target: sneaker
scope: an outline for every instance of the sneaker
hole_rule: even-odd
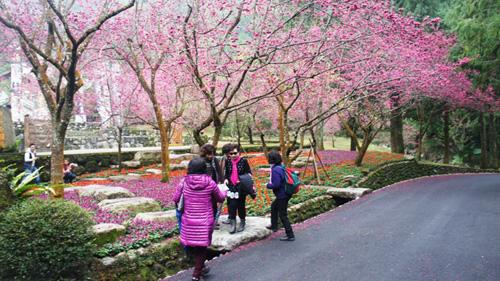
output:
[[[210,272],[210,268],[208,266],[204,266],[202,269],[202,274],[201,272],[202,276],[206,277],[204,276],[207,276]]]
[[[231,224],[231,223],[230,219],[228,219],[221,222],[224,224]]]
[[[293,237],[283,236],[285,237],[280,238],[280,241],[295,241],[295,238]]]
[[[275,228],[274,229],[271,225],[267,225],[266,228],[267,229],[272,230],[272,232],[276,232],[279,230]]]

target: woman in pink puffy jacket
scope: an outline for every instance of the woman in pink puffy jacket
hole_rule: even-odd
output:
[[[200,280],[201,276],[208,274],[209,270],[204,264],[207,253],[207,247],[211,245],[212,236],[214,225],[212,198],[218,202],[223,202],[227,193],[220,190],[217,185],[207,173],[205,160],[201,158],[195,158],[189,162],[187,175],[177,188],[172,201],[178,204],[183,194],[183,203],[184,207],[181,220],[181,231],[180,240],[183,245],[188,247],[188,251],[193,254],[195,262],[195,266],[192,280]]]

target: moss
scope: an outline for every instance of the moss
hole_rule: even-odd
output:
[[[173,275],[181,270],[191,267],[192,265],[185,256],[184,251],[178,240],[175,238],[152,246],[148,248],[144,254],[139,255],[135,258],[131,258],[130,255],[125,254],[117,256],[116,260],[111,266],[104,266],[101,262],[96,262],[95,269],[96,274],[95,279],[103,281],[112,280],[122,280],[126,281],[145,280],[157,280],[169,275]]]
[[[410,179],[427,176],[448,174],[463,173],[499,172],[495,170],[486,170],[464,167],[432,163],[418,162],[414,160],[405,160],[401,161],[396,161],[383,164],[370,171],[367,177],[362,180],[358,183],[359,187],[374,189],[378,189],[395,183]]]
[[[289,218],[292,223],[298,223],[320,214],[328,211],[336,207],[336,202],[331,196],[325,195],[326,196],[321,196],[311,199],[300,204],[295,205],[289,208]]]

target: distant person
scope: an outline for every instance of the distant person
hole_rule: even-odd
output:
[[[228,186],[229,190],[227,194],[228,207],[230,223],[231,225],[229,233],[232,234],[239,232],[244,231],[246,224],[246,197],[248,194],[244,192],[240,182],[240,176],[243,175],[251,174],[251,170],[248,161],[240,156],[239,146],[233,145],[229,153],[230,161],[227,161],[225,167],[225,182]],[[236,221],[236,217],[237,213],[240,219],[240,224],[237,228]]]
[[[226,143],[228,144],[223,145],[221,150],[222,154],[222,156],[220,160],[220,163],[222,174],[223,179],[225,179],[225,170],[226,165],[229,165],[226,163],[230,163],[230,153],[234,145],[230,143]],[[222,203],[218,205],[217,220],[218,218],[222,212],[223,207],[224,203]],[[228,216],[227,220],[221,222],[224,224],[230,224],[231,222],[229,218]]]
[[[218,202],[223,202],[227,192],[219,189],[217,185],[207,173],[207,166],[205,160],[201,158],[195,158],[189,162],[188,167],[187,175],[177,187],[173,200],[177,205],[183,197],[183,207],[181,221],[180,240],[183,245],[188,248],[188,252],[194,256],[195,264],[194,270],[192,276],[192,280],[195,281],[208,274],[209,269],[205,264],[207,253],[207,247],[211,245],[214,222],[212,199]]]
[[[282,165],[282,156],[276,151],[272,151],[267,155],[268,163],[272,165],[271,172],[270,181],[267,185],[267,188],[272,190],[275,196],[275,200],[271,203],[271,225],[266,227],[274,232],[278,231],[278,217],[279,217],[285,229],[286,236],[279,239],[282,241],[294,241],[295,237],[289,220],[287,211],[288,207],[288,203],[291,197],[285,192],[286,175]]]
[[[64,177],[63,175],[64,183],[71,183],[76,179],[76,175],[73,170],[79,165],[75,163],[70,163],[68,159],[65,159],[64,162],[63,169]]]
[[[27,175],[36,172],[37,168],[36,162],[38,159],[36,151],[36,145],[32,143],[31,143],[24,156],[24,169]],[[39,173],[38,173],[35,179],[35,184],[40,184],[40,178]]]

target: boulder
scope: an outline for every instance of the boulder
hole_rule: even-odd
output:
[[[148,164],[161,162],[161,153],[157,152],[144,152],[140,151],[135,153],[134,158],[135,161],[139,161],[141,163],[148,163]]]
[[[186,160],[191,160],[196,157],[198,156],[198,154],[186,153],[182,154],[170,154],[170,159],[173,160],[177,160],[181,161]]]
[[[307,188],[318,188],[325,189],[327,194],[334,197],[338,197],[348,199],[356,199],[368,194],[372,192],[372,190],[371,189],[363,188],[352,188],[354,187],[339,188],[327,186],[304,186]]]
[[[173,171],[185,169],[187,168],[183,165],[179,164],[170,164],[170,170]]]
[[[123,225],[116,224],[110,223],[103,223],[101,224],[93,225],[92,230],[96,236],[96,241],[94,242],[98,245],[103,245],[107,243],[111,243],[116,241],[116,239],[125,233],[126,229]]]
[[[249,154],[244,156],[248,159],[259,157],[262,157],[266,155],[263,153],[256,153],[254,154]]]
[[[89,185],[81,187],[74,189],[82,196],[87,197],[91,197],[99,201],[107,199],[126,198],[134,197],[136,195],[131,192],[125,188],[116,186],[96,185]]]
[[[294,161],[291,166],[295,168],[302,168],[306,166],[307,164],[306,162]]]
[[[130,173],[126,175],[122,175],[110,176],[109,179],[113,181],[120,182],[126,181],[139,180],[141,176],[142,175],[136,174],[134,174]]]
[[[160,175],[161,173],[162,175],[162,171],[158,169],[148,169],[144,171],[148,174]]]
[[[139,168],[141,166],[141,162],[139,161],[133,160],[131,161],[124,161],[123,160],[122,165],[129,168]]]
[[[270,223],[270,219],[261,217],[250,217],[246,216],[246,226],[245,231],[233,234],[229,234],[229,225],[222,224],[219,230],[214,231],[212,238],[212,244],[210,248],[217,251],[230,251],[236,248],[241,245],[254,241],[263,239],[267,237],[272,234],[272,231],[266,228],[265,226]],[[227,219],[227,216],[221,216],[220,221]]]
[[[141,220],[141,221],[154,222],[159,222],[176,221],[177,219],[175,210],[168,210],[170,211],[152,212],[139,213],[135,216],[134,221]]]
[[[155,200],[151,198],[141,197],[135,197],[131,198],[108,199],[104,200],[99,203],[98,206],[103,209],[112,212],[118,212],[127,211],[133,215],[138,213],[145,212],[153,212],[160,211],[161,207],[159,203]]]

